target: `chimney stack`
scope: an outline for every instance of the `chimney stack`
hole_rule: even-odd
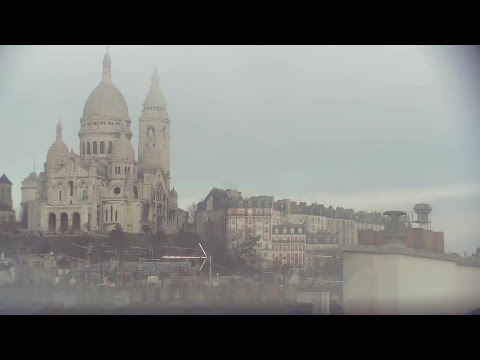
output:
[[[397,211],[386,211],[382,214],[385,216],[384,244],[384,246],[403,248],[406,248],[405,240],[407,236],[406,217],[407,213],[403,211]]]

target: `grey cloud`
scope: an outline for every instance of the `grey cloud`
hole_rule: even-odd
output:
[[[232,182],[248,193],[286,194],[291,193],[306,197],[310,194],[353,194],[359,192],[374,193],[376,189],[394,192],[406,188],[434,188],[478,181],[478,167],[472,166],[478,154],[473,124],[478,118],[478,98],[474,101],[475,78],[469,77],[473,65],[463,61],[464,57],[450,55],[459,49],[407,46],[111,46],[112,74],[115,83],[126,97],[135,136],[138,131],[138,121],[153,70],[157,66],[172,122],[172,180],[179,192],[181,206],[203,198],[212,186]],[[0,115],[4,124],[8,123],[9,133],[2,131],[0,150],[10,156],[0,158],[0,171],[5,171],[15,184],[15,202],[20,202],[20,181],[32,170],[34,154],[39,169],[54,138],[56,121],[61,117],[66,145],[77,151],[79,122],[86,98],[100,80],[104,46],[49,46],[45,47],[3,47],[0,59]]]

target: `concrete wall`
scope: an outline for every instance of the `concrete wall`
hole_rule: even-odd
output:
[[[330,315],[330,292],[299,292],[297,295],[297,302],[304,303],[308,303],[313,304],[313,315]]]
[[[345,246],[343,250],[344,277],[343,300],[345,314],[465,314],[480,306],[480,267],[469,264],[458,263],[458,258],[451,255],[416,249],[394,249],[384,246],[360,246]]]

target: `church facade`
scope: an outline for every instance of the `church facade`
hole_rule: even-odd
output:
[[[22,183],[22,198],[23,222],[29,230],[47,233],[76,233],[88,231],[107,233],[119,225],[128,233],[139,233],[145,231],[175,233],[183,226],[181,219],[182,210],[178,208],[178,198],[176,190],[171,186],[170,163],[170,123],[164,98],[159,83],[159,77],[155,69],[139,121],[138,160],[131,142],[132,134],[127,104],[123,96],[113,83],[111,73],[111,58],[108,49],[103,60],[103,73],[101,82],[91,93],[85,104],[79,132],[79,152],[69,151],[62,139],[62,125],[59,120],[56,129],[56,138],[48,152],[43,171],[38,174],[32,172]]]

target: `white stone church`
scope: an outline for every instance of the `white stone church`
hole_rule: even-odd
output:
[[[62,126],[59,122],[56,128],[56,139],[49,149],[43,172],[30,174],[22,183],[22,197],[23,221],[29,230],[47,233],[75,233],[89,231],[105,233],[111,231],[118,223],[127,233],[140,233],[148,226],[151,231],[164,231],[171,234],[176,232],[184,225],[179,214],[184,211],[178,208],[177,193],[170,183],[170,120],[167,113],[166,104],[159,85],[159,77],[155,69],[139,122],[138,162],[131,142],[132,134],[127,104],[122,94],[113,83],[111,73],[111,58],[107,48],[103,61],[103,75],[100,84],[92,91],[85,104],[79,133],[80,145],[79,154],[69,149],[62,140]]]

